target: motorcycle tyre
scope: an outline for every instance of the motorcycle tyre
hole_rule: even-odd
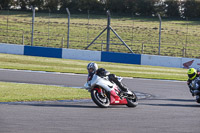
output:
[[[200,96],[196,96],[196,102],[199,103],[200,103]]]
[[[126,106],[131,107],[136,107],[138,104],[138,100],[137,95],[133,92],[132,92],[135,97],[136,98],[132,99],[126,98],[127,102]]]
[[[108,97],[106,99],[106,103],[103,103],[98,99],[97,94],[98,93],[97,90],[93,89],[95,90],[91,90],[91,97],[94,103],[100,107],[102,108],[106,108],[109,107],[110,103],[110,101]]]

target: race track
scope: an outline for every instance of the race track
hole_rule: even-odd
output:
[[[145,99],[139,99],[139,105],[135,108],[129,108],[125,106],[112,106],[106,109],[99,108],[90,100],[77,101],[65,102],[66,101],[31,103],[0,103],[0,133],[129,133],[127,132],[134,133],[199,133],[200,129],[200,119],[198,118],[200,115],[200,105],[195,102],[187,87],[186,82],[144,79],[128,78],[124,78],[123,82],[132,90],[152,95],[152,97]],[[30,83],[54,85],[77,87],[81,87],[85,82],[87,75],[64,74],[56,73],[36,72],[26,71],[8,70],[0,69],[0,81]]]

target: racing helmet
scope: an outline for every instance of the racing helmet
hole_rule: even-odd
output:
[[[88,64],[87,67],[88,72],[90,73],[90,69],[94,70],[91,72],[94,73],[97,71],[98,67],[98,65],[96,63],[92,62]]]
[[[187,73],[190,80],[192,80],[196,78],[197,74],[197,70],[193,68],[190,68]]]

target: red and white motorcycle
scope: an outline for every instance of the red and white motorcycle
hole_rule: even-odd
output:
[[[85,83],[84,88],[90,91],[91,93],[91,97],[95,104],[102,108],[106,108],[110,106],[111,105],[126,105],[129,107],[136,107],[138,104],[138,99],[135,93],[130,91],[127,92],[129,93],[125,93],[121,92],[119,87],[115,84],[109,81],[107,76],[103,77],[99,77],[98,75],[94,74],[92,80],[88,81],[89,82]],[[119,81],[123,80],[121,79],[123,78],[118,78]]]

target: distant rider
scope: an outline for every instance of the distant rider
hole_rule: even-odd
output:
[[[108,77],[109,81],[113,82],[124,92],[122,93],[126,93],[129,94],[130,92],[126,86],[125,86],[120,82],[119,81],[115,74],[111,74],[103,68],[99,68],[98,70],[98,65],[95,63],[92,62],[88,64],[87,67],[88,73],[88,77],[87,81],[90,81],[95,73],[97,75],[101,77],[109,76]]]
[[[190,68],[187,73],[188,75],[188,79],[187,83],[189,88],[190,88],[190,92],[192,93],[192,96],[199,95],[200,95],[200,70],[199,69],[197,70],[193,68]]]

